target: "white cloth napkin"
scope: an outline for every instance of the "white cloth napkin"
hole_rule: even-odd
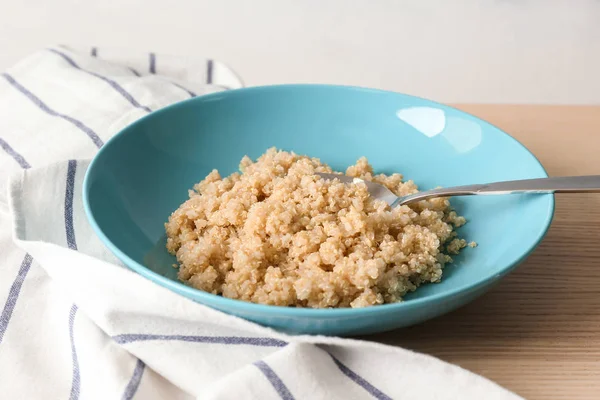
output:
[[[100,50],[83,53],[56,46],[33,54],[0,76],[0,181],[13,174],[7,195],[0,195],[0,396],[7,399],[331,399],[519,399],[514,394],[481,377],[426,355],[369,342],[327,337],[288,336],[205,307],[173,293],[128,270],[103,247],[88,224],[82,208],[81,185],[88,161],[108,138],[128,124],[154,110],[195,95],[242,86],[238,77],[221,63],[204,60],[190,60],[146,54],[138,57]]]

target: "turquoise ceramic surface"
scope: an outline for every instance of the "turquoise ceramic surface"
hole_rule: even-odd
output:
[[[86,174],[83,195],[89,221],[103,242],[131,269],[160,285],[210,307],[288,332],[336,335],[348,335],[372,333],[413,325],[456,309],[482,294],[523,260],[536,246],[545,234],[551,222],[554,206],[553,195],[477,196],[451,199],[454,205],[470,222],[460,230],[460,235],[479,244],[475,249],[468,248],[446,269],[441,283],[425,285],[406,297],[405,302],[360,309],[304,309],[259,305],[208,294],[179,283],[172,265],[176,260],[164,250],[164,224],[171,212],[187,199],[188,190],[215,168],[225,175],[235,172],[242,156],[256,157],[272,146],[320,158],[341,171],[362,156],[367,156],[378,172],[401,172],[424,189],[447,186],[547,176],[542,166],[530,152],[515,140],[495,127],[475,117],[441,104],[402,94],[359,88],[316,85],[287,85],[243,89],[213,94],[185,101],[155,112],[130,125],[106,144],[95,157]]]

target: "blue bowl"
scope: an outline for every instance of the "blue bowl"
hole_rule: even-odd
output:
[[[404,302],[357,309],[308,309],[260,305],[213,295],[187,286],[177,280],[174,258],[165,251],[164,224],[171,212],[187,199],[188,190],[215,168],[225,175],[235,172],[243,155],[255,158],[272,146],[319,158],[336,169],[343,170],[363,155],[369,158],[377,172],[400,172],[417,183],[421,189],[505,180],[546,177],[546,172],[536,158],[516,140],[492,125],[456,109],[417,97],[377,90],[323,85],[286,85],[243,89],[208,95],[182,102],[155,112],[130,125],[110,140],[97,154],[86,173],[83,196],[87,216],[95,231],[108,248],[129,267],[141,275],[179,294],[216,309],[287,332],[334,335],[353,335],[379,332],[416,324],[456,309],[484,293],[530,254],[547,232],[553,216],[554,200],[553,195],[524,195],[457,197],[451,202],[470,222],[459,230],[461,237],[478,242],[478,248],[466,250],[446,269],[441,283],[425,285],[407,296]]]

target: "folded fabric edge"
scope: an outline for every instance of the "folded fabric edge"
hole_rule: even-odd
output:
[[[16,193],[21,192],[23,181],[26,171],[23,170],[14,172],[8,179],[7,192],[8,205],[6,204],[8,214],[10,215],[12,222],[12,233],[13,241],[15,241],[19,238],[25,237],[25,221],[22,217],[21,206],[19,199],[16,198]]]
[[[96,58],[104,59],[108,61],[113,61],[114,56],[119,58],[118,62],[123,62],[122,59],[126,57],[145,55],[148,59],[148,69],[151,74],[157,73],[156,68],[157,58],[167,58],[171,60],[186,61],[185,64],[189,64],[190,59],[192,64],[197,63],[206,63],[207,75],[214,75],[204,83],[227,89],[236,89],[245,87],[245,83],[239,74],[225,62],[220,60],[202,57],[196,57],[184,55],[150,51],[135,51],[132,53],[131,49],[109,46],[111,47],[83,46],[78,46],[62,44],[54,44],[46,46],[46,49],[60,49],[65,50],[83,55],[89,55]],[[225,75],[225,80],[227,84],[218,79],[218,75]],[[106,58],[104,55],[106,50],[113,56]],[[220,74],[212,74],[217,69],[221,69]]]

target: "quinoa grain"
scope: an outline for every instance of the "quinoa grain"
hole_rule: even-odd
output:
[[[448,254],[456,254],[467,245],[466,241],[455,237],[453,229],[467,222],[451,210],[448,199],[438,198],[392,209],[383,202],[370,198],[366,186],[361,183],[346,184],[321,179],[314,172],[332,172],[331,168],[315,159],[271,148],[255,162],[246,156],[240,161],[240,172],[223,178],[214,170],[190,192],[190,198],[173,212],[165,226],[167,234],[167,249],[176,256],[179,264],[179,279],[196,288],[226,297],[265,304],[316,308],[339,307],[361,307],[400,301],[403,295],[424,283],[440,281],[444,264],[453,261]],[[346,170],[347,175],[383,184],[399,196],[417,192],[417,186],[411,181],[404,181],[400,174],[376,175],[365,157]]]

